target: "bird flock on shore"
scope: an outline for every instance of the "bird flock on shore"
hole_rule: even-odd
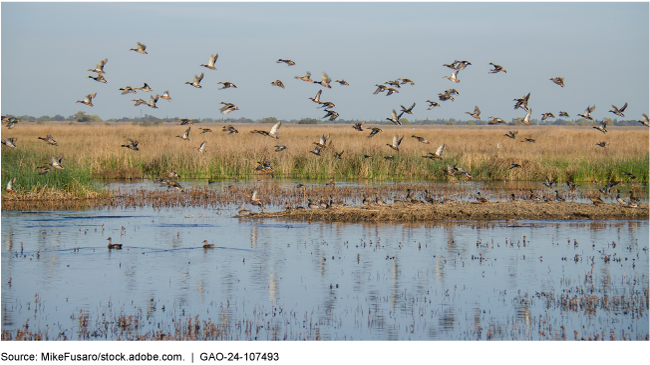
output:
[[[375,84],[376,88],[373,94],[383,93],[387,96],[399,93],[402,86],[416,84],[413,80],[406,78],[397,79]],[[308,97],[327,113],[321,118],[335,121],[339,116],[334,103],[321,100],[323,89],[319,89],[314,97]],[[313,80],[308,70],[304,76],[294,76],[297,80],[309,82],[331,90],[333,81],[343,86],[350,86],[344,79],[334,81],[323,71],[320,80]],[[521,109],[526,112],[524,117],[515,119],[526,125],[531,125],[532,109],[529,105],[531,93],[515,99],[514,109]],[[451,76],[442,76],[456,84],[460,83],[459,73],[473,64],[465,60],[456,60],[452,63],[441,65],[452,70]],[[173,101],[167,89],[161,94],[151,94],[148,101],[141,98],[132,100],[136,107],[143,104],[155,109],[159,100]],[[416,102],[408,107],[400,104],[400,112],[393,108],[390,116],[385,119],[396,125],[402,125],[401,120],[404,114],[413,114]],[[87,77],[101,83],[108,84],[104,71],[108,57],[98,62],[95,68],[86,70],[97,75]],[[38,174],[45,174],[55,169],[64,169],[62,162],[64,156],[52,157],[52,162],[38,168]],[[331,144],[329,136],[323,136],[315,144],[314,150],[305,151],[320,157]],[[276,141],[280,140],[279,132],[282,122],[278,122],[269,130],[252,130],[249,132],[271,137]],[[378,127],[365,127],[365,120],[351,125],[355,130],[361,132],[369,130],[368,139],[384,131]],[[153,93],[153,89],[145,82],[142,87],[135,88],[127,86],[118,89],[123,94],[135,94],[139,91]],[[438,94],[439,102],[452,101],[460,94],[454,87]],[[186,118],[175,118],[183,125],[190,125],[178,138],[190,142],[190,134],[194,121]],[[442,160],[447,145],[442,144],[433,152],[429,152],[422,156],[433,160]],[[399,154],[404,135],[393,134],[392,143],[385,144]],[[472,177],[464,168],[448,165],[446,172],[450,175],[463,174],[467,179]],[[225,115],[239,109],[234,103],[221,101],[220,113]],[[218,52],[209,56],[207,64],[197,65],[212,70],[217,70]],[[21,121],[17,118],[9,116],[2,116],[2,122],[8,129],[12,129]],[[205,74],[203,72],[184,83],[200,89]],[[98,93],[94,92],[75,102],[92,107]],[[139,152],[139,142],[129,137],[121,147]],[[604,118],[594,129],[606,134],[608,125],[613,121],[609,118]],[[273,172],[270,161],[259,162],[255,169],[261,172]],[[628,106],[627,102],[620,107],[613,105],[610,111],[618,116],[624,117],[624,112]],[[580,117],[595,122],[591,114],[596,109],[596,105],[587,107]],[[490,62],[492,68],[488,72],[492,74],[508,73],[503,66]],[[10,137],[2,140],[2,145],[11,148],[17,148],[17,138]],[[168,179],[160,180],[169,187],[184,191],[178,182]],[[147,56],[146,45],[138,41],[136,48],[128,49]],[[473,110],[465,113],[476,119],[481,120],[481,111],[478,105]],[[488,125],[507,124],[502,118],[490,116]],[[221,89],[238,88],[232,81],[219,81]],[[56,140],[49,134],[45,137],[37,137],[50,145],[57,146]],[[564,77],[554,77],[549,80],[563,88],[565,88]],[[240,133],[231,125],[223,127],[222,131],[232,135]],[[280,58],[276,62],[289,66],[297,65],[293,60]],[[431,143],[422,136],[411,135],[416,141],[427,145]],[[284,89],[286,85],[278,78],[269,84]],[[441,106],[438,101],[427,100],[429,110]],[[251,203],[264,208],[254,192],[251,197]],[[643,114],[639,123],[650,127],[647,114]],[[10,182],[4,190],[14,192],[15,177]],[[279,144],[274,146],[277,153],[287,149],[287,145]],[[511,139],[516,139],[518,131],[509,131],[505,136]],[[544,112],[541,119],[556,118],[552,112]],[[207,142],[203,141],[196,150],[204,153]],[[595,144],[605,149],[609,146],[609,142],[602,141]],[[335,158],[341,159],[344,151],[333,151]],[[212,132],[210,128],[201,128],[202,134]],[[558,116],[570,116],[566,111],[560,111]],[[525,138],[521,141],[535,143],[535,139]],[[384,159],[391,160],[393,155],[387,155]],[[520,166],[513,164],[512,169]]]

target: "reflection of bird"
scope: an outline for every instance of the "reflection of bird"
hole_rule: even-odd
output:
[[[397,135],[399,134],[395,134],[393,137],[392,145],[390,144],[385,144],[388,146],[398,152],[399,152],[399,146],[401,143],[404,137],[403,135],[401,138]]]
[[[105,63],[106,65],[107,59],[104,59],[98,63],[95,69],[88,69],[87,71],[93,72],[100,73],[100,74],[105,73],[103,70]]]
[[[175,136],[181,138],[183,140],[191,141],[190,140],[189,135],[191,130],[191,126],[186,130],[185,130],[183,134],[178,136]]]
[[[480,119],[480,114],[481,112],[478,106],[475,106],[474,112],[465,112],[476,119]]]
[[[208,68],[214,70],[216,70],[215,63],[216,62],[218,58],[218,54],[214,54],[209,57],[209,60],[207,64],[201,64],[200,66]]]
[[[84,100],[75,101],[77,102],[75,103],[80,103],[88,105],[92,107],[94,106],[92,102],[92,99],[95,98],[95,97],[97,93],[93,93],[85,96]]]
[[[584,114],[578,114],[578,116],[580,116],[586,119],[594,121],[590,114],[592,112],[595,110],[595,104],[594,106],[588,107],[585,109]]]
[[[370,128],[371,132],[369,136],[368,136],[369,138],[372,137],[378,133],[383,133],[383,130],[379,128],[373,127],[374,128]]]
[[[197,88],[202,88],[202,86],[200,84],[201,80],[203,79],[204,75],[202,72],[200,75],[194,75],[193,81],[191,82],[186,82],[184,83],[189,84]]]
[[[405,113],[403,112],[399,114],[399,117],[395,109],[393,109],[392,112],[391,118],[385,118],[388,120],[392,122],[397,125],[402,125],[402,123],[400,121],[401,116]]]
[[[624,117],[623,111],[626,109],[628,104],[627,105],[627,101],[620,109],[618,108],[614,105],[612,105],[612,110],[609,111],[619,116]]]
[[[426,144],[430,144],[430,142],[426,139],[425,138],[413,135],[411,137],[416,139],[420,142]]]
[[[145,54],[149,54],[145,51],[147,46],[139,42],[137,42],[137,48],[132,48],[129,50],[135,51],[139,53]]]
[[[495,68],[489,71],[491,73],[495,73],[502,72],[507,73],[507,72],[502,66],[495,64],[491,62],[489,64],[493,66]]]
[[[278,86],[284,89],[284,85],[281,80],[277,80],[271,83],[271,84],[275,86]]]
[[[47,134],[46,138],[40,137],[37,138],[43,140],[49,144],[57,146],[59,145],[57,143],[50,134]]]
[[[557,77],[549,79],[558,85],[561,85],[559,86],[564,87],[564,78],[562,77]]]

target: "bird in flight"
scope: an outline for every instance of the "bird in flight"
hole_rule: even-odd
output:
[[[145,54],[149,54],[145,51],[147,46],[139,42],[137,42],[137,48],[132,48],[129,50],[135,51],[139,53]]]
[[[94,106],[92,102],[92,99],[95,98],[95,97],[97,93],[93,93],[85,96],[84,100],[75,101],[77,102],[75,103],[80,103],[88,105],[92,107]]]
[[[207,64],[200,64],[200,66],[208,68],[214,70],[216,70],[215,63],[216,62],[218,58],[218,54],[213,54],[215,55],[211,55]]]
[[[202,72],[199,76],[196,75],[195,74],[192,82],[186,82],[184,83],[189,84],[197,88],[202,88],[202,86],[200,84],[201,80],[203,79],[204,75]]]

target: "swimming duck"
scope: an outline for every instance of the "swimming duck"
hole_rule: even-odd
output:
[[[518,131],[510,131],[506,134],[503,135],[509,138],[514,139],[516,138],[516,133],[517,135]]]
[[[595,104],[594,106],[588,107],[585,109],[584,114],[578,114],[578,116],[580,116],[586,119],[594,121],[590,114],[592,112],[595,110]]]
[[[495,64],[491,62],[489,64],[493,66],[495,68],[489,71],[491,73],[495,73],[502,72],[507,73],[507,72],[502,66]]]
[[[420,142],[426,144],[430,144],[430,142],[426,139],[422,137],[414,135],[411,136],[411,137],[416,139]]]
[[[562,87],[564,87],[564,78],[562,77],[557,77],[549,79],[558,85]]]
[[[218,84],[222,84],[224,86],[219,89],[219,90],[229,88],[237,88],[237,87],[234,83],[225,81],[227,82],[218,82]]]
[[[207,141],[203,141],[199,147],[197,148],[198,152],[204,152],[205,150],[205,148]]]
[[[230,133],[228,134],[239,133],[237,129],[236,129],[231,125],[227,125],[229,126],[224,126],[221,131],[228,132]]]
[[[392,122],[397,125],[402,125],[402,123],[400,121],[401,116],[405,113],[404,112],[400,113],[398,117],[397,113],[395,109],[393,109],[391,114],[391,118],[386,118],[386,120],[388,120]]]
[[[197,88],[202,88],[202,86],[200,84],[201,80],[203,79],[204,75],[202,72],[200,75],[194,75],[193,81],[191,82],[186,82],[184,83],[189,84]]]
[[[271,85],[278,86],[284,89],[284,85],[281,80],[277,80],[273,82],[272,81]]]
[[[136,88],[133,89],[136,90],[141,90],[145,92],[153,92],[153,89],[146,83],[144,83],[142,87]]]
[[[514,119],[528,125],[531,125],[530,119],[532,112],[532,108],[528,108],[527,111],[527,112],[524,118],[516,118]]]
[[[89,69],[86,71],[95,72],[101,74],[105,73],[103,70],[104,66],[107,62],[107,58],[98,63],[95,69]]]
[[[243,216],[250,215],[251,213],[251,211],[250,210],[242,209],[242,206],[240,206],[236,209],[238,209],[238,215]]]
[[[200,64],[201,67],[204,67],[214,70],[218,69],[214,66],[218,58],[218,54],[214,54],[209,57],[209,60],[207,64]]]
[[[119,88],[120,92],[121,91],[123,92],[120,94],[124,94],[131,93],[135,94],[137,93],[135,89],[130,86],[127,86],[123,88]]]
[[[351,126],[356,130],[358,131],[362,131],[365,130],[361,127],[366,123],[365,119],[364,121],[361,121]]]
[[[207,240],[205,240],[201,243],[203,243],[202,248],[206,249],[210,249],[214,248],[214,244],[209,244]]]
[[[313,80],[309,77],[311,77],[311,73],[308,71],[307,71],[305,76],[295,76],[294,78],[304,81],[313,82]]]
[[[279,59],[275,62],[278,63],[286,63],[288,67],[289,66],[292,66],[296,64],[294,61],[287,59]]]
[[[434,108],[435,107],[440,107],[440,104],[436,102],[429,100],[427,100],[425,101],[429,103],[429,108],[428,106],[427,110],[430,110]]]
[[[627,108],[628,104],[627,101],[620,109],[618,108],[614,105],[612,105],[612,109],[609,111],[619,116],[624,117],[623,111]]]
[[[135,51],[142,54],[149,54],[145,51],[147,46],[139,42],[137,42],[137,48],[132,48],[128,50],[130,50]]]
[[[474,118],[480,120],[480,114],[481,112],[478,106],[475,106],[475,108],[473,112],[466,112],[464,113],[468,114]]]
[[[16,147],[15,143],[17,139],[17,138],[8,137],[6,140],[2,140],[2,144],[12,148],[17,148],[17,145]]]
[[[375,127],[371,127],[373,128],[370,128],[371,132],[368,137],[369,139],[378,133],[383,133],[383,130],[379,128]]]
[[[416,104],[415,102],[408,108],[406,108],[402,105],[400,105],[402,113],[413,114],[412,111]]]
[[[8,181],[5,188],[5,191],[12,193],[13,193],[17,192],[13,189],[13,185],[14,185],[16,181],[16,177],[14,177]]]
[[[98,74],[97,76],[93,76],[91,75],[87,77],[90,78],[91,78],[95,80],[96,81],[104,83],[108,83],[108,82],[102,74]]]
[[[175,137],[177,137],[182,138],[180,139],[184,140],[190,141],[189,135],[191,130],[191,126],[181,135]]]
[[[110,242],[108,242],[108,248],[109,250],[114,249],[122,249],[122,244],[113,244],[112,242],[112,238],[110,237],[106,239]]]
[[[36,137],[39,139],[43,140],[49,144],[53,145],[58,146],[58,143],[53,138],[50,134],[46,134],[48,135],[44,138],[42,137]]]
[[[332,80],[331,79],[325,72],[322,72],[322,81],[313,81],[313,83],[319,84],[327,88],[331,88],[330,84]]]
[[[399,134],[395,134],[393,137],[392,145],[390,144],[385,144],[394,150],[398,152],[399,152],[399,146],[401,143],[404,137],[403,135],[401,138],[397,135]]]

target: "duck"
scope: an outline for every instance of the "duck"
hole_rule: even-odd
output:
[[[528,108],[525,116],[523,119],[518,117],[514,119],[528,125],[532,125],[531,124],[530,118],[532,113],[532,108]]]
[[[252,193],[251,197],[250,195],[250,203],[253,205],[259,206],[261,211],[263,212],[264,208],[264,206],[261,200],[258,196],[258,192],[259,191],[255,190]]]
[[[377,89],[372,93],[374,94],[378,94],[378,93],[386,91],[388,88],[384,85],[379,84],[375,84],[376,87],[377,85]]]
[[[441,160],[446,148],[446,144],[443,144],[438,147],[438,148],[434,153],[430,152],[426,155],[425,155],[421,157],[428,158],[434,160]]]
[[[501,72],[507,73],[507,72],[502,66],[495,64],[491,62],[489,64],[493,66],[493,69],[488,72],[492,73],[496,73]]]
[[[334,152],[334,156],[335,158],[340,160],[341,158],[342,160],[342,154],[346,151],[342,151],[340,152]]]
[[[285,88],[283,82],[279,79],[271,83],[271,85],[278,86],[284,89]]]
[[[314,149],[313,151],[308,151],[311,153],[317,156],[322,156],[321,153],[322,149],[321,147],[317,145]]]
[[[551,112],[546,112],[548,113],[543,113],[541,119],[542,120],[544,120],[550,117],[551,118],[555,118],[554,114]]]
[[[534,193],[533,189],[530,189],[530,193],[529,200],[536,201],[538,202],[542,200]]]
[[[625,171],[621,171],[621,173],[627,176],[632,180],[636,179],[637,177],[637,176],[631,173]]]
[[[137,42],[137,48],[132,48],[128,50],[130,50],[135,51],[142,54],[149,54],[145,51],[147,46],[139,42]]]
[[[222,129],[222,131],[226,132],[230,132],[227,134],[239,133],[238,130],[231,125],[227,125],[229,126],[224,126]]]
[[[163,91],[165,92],[161,95],[156,95],[159,97],[168,101],[169,102],[171,102],[172,98],[171,99],[169,92],[167,91]]]
[[[175,119],[180,122],[180,125],[194,124],[194,121],[190,119],[186,118],[180,118],[176,117]]]
[[[605,148],[609,146],[610,144],[610,142],[607,142],[603,141],[598,143],[594,144],[601,147],[604,148]]]
[[[222,84],[224,86],[219,89],[219,90],[229,88],[237,88],[237,87],[234,83],[226,81],[227,82],[218,82],[218,84]]]
[[[430,142],[426,139],[422,137],[414,135],[411,136],[411,137],[416,139],[419,142],[426,144],[430,144]]]
[[[308,199],[308,203],[307,205],[309,209],[321,209],[320,205],[313,202],[312,201],[311,199]]]
[[[39,175],[44,175],[50,172],[52,170],[47,166],[43,166],[41,167],[37,167]]]
[[[181,193],[184,192],[184,188],[177,182],[176,181],[172,181],[166,180],[167,186],[168,184],[168,189],[173,188],[180,191]]]
[[[95,72],[99,74],[101,74],[105,73],[103,70],[104,67],[108,60],[106,59],[100,61],[97,65],[95,69],[88,69],[87,71],[91,72]]]
[[[369,139],[378,133],[383,133],[383,130],[381,128],[373,127],[369,129],[371,130],[371,132],[368,137]]]
[[[89,75],[88,78],[91,78],[95,80],[96,81],[103,83],[108,83],[108,82],[102,74],[97,74],[97,76],[95,76]]]
[[[322,80],[320,81],[313,81],[313,83],[319,84],[327,88],[331,88],[330,84],[332,80],[331,79],[325,72],[322,72]]]
[[[521,98],[517,99],[513,99],[513,101],[516,101],[514,108],[515,110],[519,108],[521,108],[525,110],[528,110],[528,102],[531,94],[529,91],[529,93]]]
[[[315,96],[316,97],[309,97],[309,99],[318,104],[321,104],[320,99],[320,97],[322,93],[322,89],[320,89]]]
[[[197,148],[198,152],[203,152],[205,151],[205,147],[207,143],[207,141],[203,141],[199,147]]]
[[[203,242],[202,248],[207,249],[212,249],[214,248],[214,244],[209,244],[207,240],[203,240],[202,244]]]
[[[599,207],[604,203],[600,197],[596,194],[593,194],[589,196],[589,198],[595,206]]]
[[[77,103],[81,103],[89,106],[92,107],[94,106],[92,102],[92,99],[97,95],[96,91],[95,93],[86,95],[84,98],[84,100],[79,100],[75,102]]]
[[[14,128],[17,123],[21,122],[21,120],[17,118],[4,116],[3,118],[2,116],[2,121],[3,123],[6,122],[6,126],[9,130],[10,129]]]
[[[465,168],[461,167],[457,167],[458,172],[459,172],[466,176],[467,179],[471,179],[472,177],[466,170]]]
[[[173,171],[169,172],[164,175],[165,177],[170,179],[173,178],[180,178],[176,171]]]
[[[59,154],[59,156],[57,157],[52,157],[52,163],[48,164],[54,168],[63,170],[64,168],[62,165],[63,154]]]
[[[506,123],[503,119],[491,116],[489,118],[488,125],[505,124],[507,124]]]
[[[425,101],[429,103],[427,110],[430,110],[434,108],[435,107],[440,107],[440,104],[437,102],[429,100],[427,100]]]
[[[628,202],[627,204],[620,196],[620,189],[617,189],[617,193],[616,200],[620,205],[624,206],[628,206]]]
[[[45,137],[36,137],[39,139],[43,140],[49,144],[51,145],[58,146],[58,143],[53,138],[50,134],[46,134],[48,135],[44,138]]]
[[[565,202],[565,199],[561,197],[558,190],[556,190],[555,193],[556,193],[555,200],[561,202]]]
[[[489,203],[489,200],[481,195],[480,191],[478,191],[475,197],[478,202],[482,204],[487,203]]]
[[[390,161],[391,161],[395,158],[391,155],[387,155],[389,156],[385,156],[384,159]]]
[[[562,77],[555,77],[550,79],[551,81],[560,86],[562,87],[566,86],[564,84],[564,78]]]
[[[349,83],[347,81],[343,80],[335,80],[336,83],[337,81],[340,85],[345,86],[349,86]]]
[[[387,88],[386,91],[387,92],[386,96],[389,96],[393,94],[394,93],[399,93],[399,91],[397,89],[393,88]]]
[[[569,117],[569,114],[565,111],[560,111],[559,114],[560,117]]]
[[[509,170],[511,170],[515,168],[522,168],[522,165],[514,163],[509,167]]]
[[[131,93],[135,94],[137,93],[135,89],[130,86],[125,86],[127,87],[117,89],[123,92],[120,94],[124,94]]]
[[[142,87],[136,88],[133,89],[135,90],[141,90],[145,92],[153,92],[153,89],[145,82]]]
[[[201,67],[205,67],[213,70],[217,70],[217,69],[214,65],[218,58],[218,54],[214,54],[209,57],[209,60],[207,64],[200,64]]]
[[[576,190],[577,184],[574,184],[576,183],[570,181],[566,181],[566,184],[570,191],[573,192]]]
[[[333,121],[337,118],[339,117],[339,113],[333,110],[327,109],[324,110],[328,113],[322,118],[328,118],[329,116],[329,121]]]
[[[510,131],[506,134],[503,135],[509,138],[514,139],[516,138],[516,133],[517,135],[518,131]]]
[[[546,180],[546,181],[542,183],[544,185],[550,188],[557,184],[557,177],[556,177],[551,180],[547,175]]]
[[[455,176],[459,171],[455,164],[454,166],[453,166],[449,164],[448,163],[446,169],[443,170],[445,173],[453,177],[455,177]]]
[[[249,132],[252,133],[256,133],[271,137],[275,140],[279,139],[278,135],[277,135],[282,122],[278,122],[273,126],[269,132],[260,130],[253,130]]]
[[[443,76],[443,78],[447,78],[449,80],[458,83],[461,81],[457,77],[460,70],[456,69],[456,70],[452,72],[451,76]]]
[[[593,120],[593,119],[590,114],[590,113],[594,111],[596,106],[594,104],[593,106],[589,106],[585,109],[584,114],[578,114],[578,116],[580,116],[584,118],[585,119],[594,121]]]
[[[185,130],[183,134],[178,136],[175,136],[181,138],[183,140],[191,141],[190,140],[189,135],[191,130],[191,126],[186,130]]]
[[[211,133],[212,131],[212,129],[208,128],[201,128],[201,132],[202,130],[201,134],[206,133]]]
[[[253,212],[249,211],[251,210],[243,209],[241,205],[237,208],[238,210],[238,215],[243,216],[249,215]]]
[[[642,114],[642,120],[637,121],[647,127],[650,127],[649,119],[647,114],[643,113],[645,114]]]
[[[399,78],[396,80],[400,81],[401,84],[407,84],[414,85],[414,83],[411,79],[407,78]]]
[[[307,71],[305,76],[296,76],[293,78],[298,79],[303,81],[312,82],[314,81],[311,78],[311,72]]]
[[[412,111],[416,104],[415,102],[408,108],[406,108],[402,105],[400,105],[402,113],[402,114],[404,113],[411,114],[412,116],[413,112]]]
[[[609,111],[619,116],[624,117],[623,111],[627,108],[628,104],[627,101],[620,109],[618,108],[614,105],[612,105],[612,109]]]
[[[190,85],[195,87],[196,88],[202,88],[202,86],[200,84],[204,76],[204,73],[199,74],[201,75],[194,75],[193,81],[191,82],[185,82],[185,84],[190,84]]]
[[[144,103],[148,106],[152,108],[158,108],[156,104],[159,98],[159,97],[157,94],[156,96],[150,95],[150,99],[148,103]]]
[[[292,66],[296,64],[294,61],[287,59],[279,59],[275,62],[278,63],[286,63],[288,67],[289,66]]]
[[[361,121],[351,126],[356,130],[359,131],[363,131],[365,130],[361,127],[366,123],[365,119],[364,121]]]
[[[8,181],[5,187],[5,191],[9,192],[10,193],[15,193],[16,191],[13,187],[13,186],[15,183],[17,178],[15,177],[14,177]]]
[[[399,152],[399,146],[401,143],[404,137],[403,135],[401,138],[397,135],[399,134],[395,134],[393,137],[392,145],[390,144],[385,144],[394,150],[398,152]]]
[[[17,139],[17,138],[8,137],[6,140],[2,140],[2,144],[8,147],[13,148],[17,148],[16,144],[15,143]]]
[[[123,244],[114,244],[112,243],[112,239],[110,236],[108,239],[107,237],[108,243],[108,248],[109,250],[114,249],[122,249]]]
[[[398,115],[395,109],[393,109],[391,114],[391,118],[386,118],[386,120],[388,120],[397,125],[402,125],[402,123],[400,121],[401,116],[405,113],[403,112]]]
[[[221,104],[224,104],[224,107],[221,107],[220,110],[223,115],[227,114],[235,110],[239,110],[239,108],[235,105],[233,103],[229,103],[221,102]]]
[[[608,131],[606,130],[607,126],[612,120],[609,118],[605,118],[601,123],[599,126],[593,126],[593,128],[598,130],[606,134]]]
[[[335,104],[333,102],[329,102],[329,101],[327,102],[320,102],[320,104],[319,108],[328,109],[335,108]]]
[[[480,120],[480,114],[481,112],[478,106],[475,106],[475,108],[473,112],[466,112],[464,113],[468,114],[474,118]]]

